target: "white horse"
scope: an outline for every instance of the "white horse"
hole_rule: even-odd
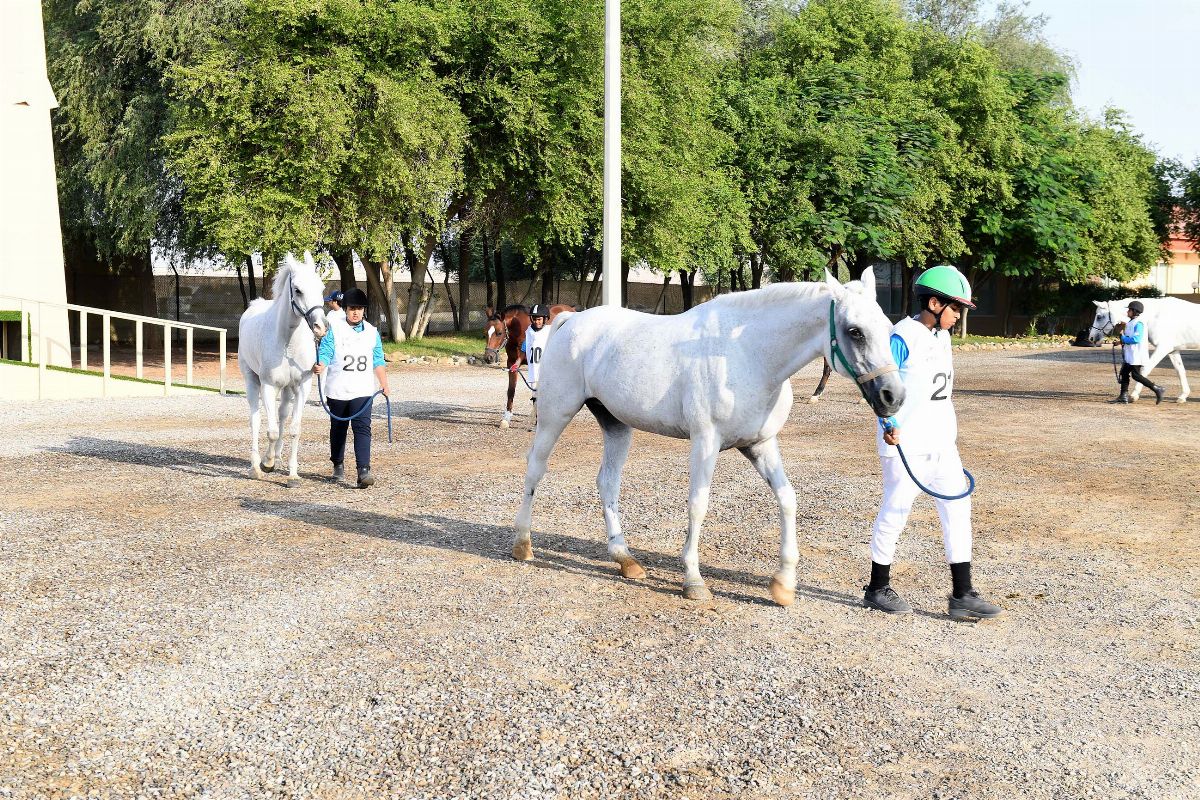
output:
[[[1180,379],[1181,391],[1175,402],[1186,403],[1190,390],[1180,350],[1200,348],[1200,305],[1176,298],[1127,298],[1108,302],[1093,301],[1097,308],[1095,317],[1089,332],[1089,340],[1098,344],[1119,322],[1127,322],[1127,305],[1135,299],[1140,299],[1144,306],[1144,311],[1140,318],[1145,324],[1147,339],[1154,349],[1142,373],[1147,376],[1164,357],[1169,357]],[[1144,387],[1135,382],[1130,399],[1136,401]]]
[[[875,300],[874,275],[869,268],[860,280],[843,286],[827,275],[824,283],[789,283],[720,297],[676,316],[657,316],[615,307],[598,307],[557,317],[543,355],[537,428],[528,456],[523,501],[515,523],[514,559],[532,559],[531,530],[533,496],[555,442],[574,416],[585,404],[598,420],[604,435],[603,461],[597,478],[607,530],[609,553],[626,578],[643,578],[646,572],[630,554],[622,534],[618,510],[621,475],[635,428],[691,441],[689,523],[683,553],[685,598],[703,600],[711,597],[699,571],[698,543],[717,455],[735,447],[747,457],[770,486],[779,503],[781,532],[780,566],[770,585],[775,602],[787,606],[794,601],[798,555],[795,528],[796,498],[785,473],[776,436],[786,422],[793,400],[789,377],[822,354],[843,374],[857,379],[878,415],[892,415],[903,402],[904,390],[889,349],[891,324]],[[852,374],[834,353],[835,347],[853,368]]]
[[[302,264],[289,253],[273,280],[273,300],[256,299],[240,317],[238,353],[239,366],[244,377],[250,411],[252,476],[257,479],[274,470],[283,448],[281,421],[288,420],[291,448],[287,486],[299,486],[298,451],[302,413],[310,391],[316,355],[315,337],[324,336],[327,327],[323,307],[324,284],[318,275],[311,254],[306,250]],[[259,461],[260,396],[267,413],[267,460]]]

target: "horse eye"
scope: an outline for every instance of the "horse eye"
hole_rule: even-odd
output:
[[[860,329],[856,327],[852,327],[848,329],[849,335],[854,339],[858,341],[864,340],[864,335]]]

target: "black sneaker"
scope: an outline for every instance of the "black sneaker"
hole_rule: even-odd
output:
[[[358,488],[366,488],[372,486],[375,482],[375,480],[369,468],[359,468],[358,473]]]
[[[1110,401],[1109,400],[1110,404],[1127,404],[1131,402],[1129,397],[1127,393],[1123,391],[1114,399]]]
[[[1156,397],[1156,405],[1161,403],[1165,394],[1164,389],[1160,386],[1155,385],[1152,390]]]
[[[344,477],[344,465],[339,463],[333,465],[333,470],[331,478],[334,481],[341,481]]]
[[[983,599],[977,590],[971,589],[961,599],[950,595],[948,610],[949,616],[955,619],[988,619],[996,617],[1002,613],[1002,609],[997,605]]]
[[[890,614],[910,614],[913,610],[910,604],[901,597],[889,584],[879,589],[873,591],[868,586],[864,586],[864,594],[862,605],[867,608],[872,608]]]

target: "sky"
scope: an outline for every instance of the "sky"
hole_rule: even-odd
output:
[[[1105,105],[1123,108],[1133,126],[1163,156],[1178,158],[1190,165],[1200,159],[1200,0],[1030,0],[1027,13],[1047,16],[1046,38],[1056,47],[1067,52],[1076,63],[1077,77],[1072,92],[1076,105],[1098,119]]]

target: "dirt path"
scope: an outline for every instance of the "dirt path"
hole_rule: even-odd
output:
[[[319,407],[307,409],[302,489],[246,479],[245,399],[212,397],[0,405],[0,529],[0,797],[424,798],[758,797],[1200,797],[1200,574],[1194,554],[1200,522],[1200,404],[1115,407],[1106,351],[973,352],[956,355],[961,451],[980,484],[975,499],[977,584],[1008,609],[1005,618],[977,625],[951,623],[944,615],[947,577],[933,504],[919,500],[893,573],[919,612],[894,619],[859,608],[870,526],[880,495],[870,418],[845,380],[835,380],[821,404],[796,406],[782,440],[788,473],[800,494],[801,586],[795,607],[776,608],[766,588],[778,553],[774,501],[746,460],[728,453],[719,461],[700,559],[715,601],[683,601],[677,556],[686,522],[686,444],[638,434],[626,473],[622,508],[627,536],[650,573],[642,582],[625,582],[607,560],[594,481],[601,451],[598,427],[581,414],[557,448],[535,510],[534,563],[518,564],[508,554],[529,433],[496,428],[504,378],[484,368],[401,368],[396,374],[396,443],[389,445],[377,412],[374,466],[382,482],[366,493],[323,481],[325,423]],[[797,395],[806,397],[820,371],[812,366],[795,379]]]

